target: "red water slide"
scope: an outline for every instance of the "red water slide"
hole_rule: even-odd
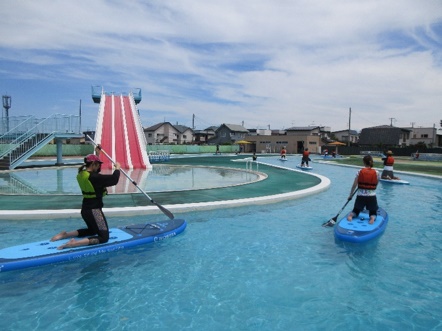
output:
[[[135,116],[132,108],[129,96],[122,96],[106,95],[105,98],[104,110],[101,114],[102,118],[102,124],[101,137],[96,137],[96,141],[101,143],[102,147],[113,160],[119,162],[123,169],[146,169],[143,159],[142,152],[137,132],[137,125],[140,125]],[[102,157],[103,164],[102,168],[107,169],[112,168],[112,163],[106,157]]]
[[[136,126],[140,124],[138,120],[134,115],[134,111],[131,107],[131,103],[129,97],[123,97],[123,103],[125,112],[127,131],[127,139],[130,143],[129,155],[132,165],[133,169],[139,169],[141,168],[145,170],[146,166],[143,161],[142,151],[142,147],[140,146],[140,142],[138,138],[137,130]]]
[[[113,112],[112,110],[113,96],[104,96],[104,100],[100,101],[105,103],[105,105],[102,114],[101,112],[102,122],[102,127],[101,136],[95,137],[96,142],[101,144],[103,150],[115,160],[113,153],[113,147],[112,149],[113,143],[112,139],[113,133],[112,135],[113,129]],[[105,156],[101,156],[103,163],[102,168],[107,169],[112,168],[112,164]],[[97,133],[99,132],[97,129]]]
[[[120,163],[123,169],[128,169],[130,168],[128,156],[128,150],[130,142],[126,140],[125,132],[124,128],[125,120],[125,116],[122,108],[121,97],[114,96],[114,153],[115,157],[114,159]]]

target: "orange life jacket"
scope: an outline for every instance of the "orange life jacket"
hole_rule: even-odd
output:
[[[358,178],[358,188],[363,189],[367,189],[372,190],[376,189],[378,182],[378,178],[377,174],[375,170],[371,168],[364,168],[360,170]]]
[[[389,166],[393,166],[394,162],[394,158],[392,156],[388,156],[385,161],[384,165]]]
[[[303,157],[308,157],[309,155],[309,151],[304,151],[303,153]]]

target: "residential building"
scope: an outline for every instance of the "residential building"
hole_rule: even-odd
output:
[[[176,143],[179,144],[190,144],[194,142],[194,130],[189,127],[182,125],[177,124],[173,127],[180,133],[177,135],[177,139]]]
[[[267,136],[272,135],[272,130],[268,129],[248,129],[249,133],[247,134],[252,135],[265,135]]]
[[[191,128],[185,126],[179,125],[173,125],[169,122],[163,122],[144,129],[144,133],[146,137],[146,141],[148,145],[157,144],[183,144],[192,143],[194,138],[193,131]]]
[[[438,132],[437,128],[435,127],[410,127],[405,129],[411,130],[410,144],[413,145],[425,145],[430,148],[435,147],[440,147],[440,145],[438,145],[439,141],[437,132]]]
[[[339,130],[341,131],[336,131],[332,132],[332,134],[336,140],[340,141],[341,142],[346,142],[350,141],[351,144],[355,144],[358,143],[359,137],[359,135],[357,131],[355,130],[350,130],[350,135],[349,134],[349,130]],[[350,136],[350,140],[349,137],[349,135]]]
[[[249,132],[247,129],[240,125],[232,124],[226,124],[224,123],[219,127],[215,131],[216,136],[209,140],[209,144],[231,144],[239,140],[243,140]]]
[[[306,147],[313,153],[320,153],[321,139],[321,127],[293,127],[287,129],[282,132],[279,130],[269,136],[265,135],[261,136],[257,135],[249,135],[244,139],[253,143],[254,152],[262,153],[279,153],[284,146],[289,154],[300,154]]]
[[[216,136],[215,132],[218,127],[216,126],[211,126],[203,130],[194,130],[194,140],[195,144],[207,144],[209,140],[215,137]]]
[[[367,128],[362,129],[359,139],[359,146],[394,147],[401,147],[410,145],[410,138],[412,130],[407,129],[403,128],[395,127],[388,125],[383,125],[379,126]]]
[[[296,136],[297,141],[296,152],[294,153],[302,153],[305,148],[308,148],[310,152],[315,153],[320,153],[321,142],[331,140],[329,135],[330,131],[330,127],[312,126],[307,126],[305,127],[293,127],[286,129],[287,135],[290,136]]]

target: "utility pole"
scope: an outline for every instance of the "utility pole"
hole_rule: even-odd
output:
[[[9,132],[9,110],[11,107],[11,96],[5,95],[2,96],[3,106],[5,110],[6,118],[6,132]]]
[[[394,119],[395,120],[397,119],[394,118],[389,118],[390,120],[390,126],[393,126],[392,124]]]
[[[80,98],[79,111],[79,133],[81,133],[82,132],[81,127],[81,119],[82,115],[81,102],[82,102]]]
[[[192,118],[192,128],[194,131],[195,127],[195,116],[193,113]]]
[[[348,144],[346,145],[350,146],[351,129],[351,106],[349,109],[349,119],[348,134]]]

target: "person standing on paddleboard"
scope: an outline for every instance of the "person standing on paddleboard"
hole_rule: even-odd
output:
[[[286,154],[287,152],[285,146],[281,149],[280,154],[280,156],[282,159],[286,159]]]
[[[99,157],[101,150],[101,146],[97,145],[95,149],[96,153],[87,155],[84,159],[84,163],[79,169],[77,177],[77,181],[82,192],[83,198],[81,213],[82,217],[88,227],[86,228],[70,231],[63,231],[51,238],[51,242],[67,238],[73,238],[65,244],[58,247],[57,249],[61,249],[81,246],[94,245],[101,243],[106,243],[109,239],[109,230],[106,218],[102,210],[103,206],[103,198],[107,193],[107,187],[113,186],[118,183],[120,175],[120,165],[117,161],[115,164],[115,169],[112,174],[106,175],[100,174],[102,162]],[[86,237],[78,240],[72,237]]]
[[[305,148],[305,149],[302,156],[301,164],[302,168],[304,165],[304,163],[306,167],[310,167],[309,166],[310,157],[309,159],[310,151],[309,153],[308,148]]]
[[[361,211],[365,208],[369,210],[370,219],[369,220],[369,224],[373,224],[376,219],[378,208],[376,193],[376,189],[378,182],[379,173],[373,168],[373,159],[371,155],[366,155],[363,159],[364,167],[358,171],[352,186],[348,200],[352,199],[353,194],[356,189],[358,190],[353,210],[349,214],[347,217],[347,221],[352,221],[353,217],[357,217]]]

